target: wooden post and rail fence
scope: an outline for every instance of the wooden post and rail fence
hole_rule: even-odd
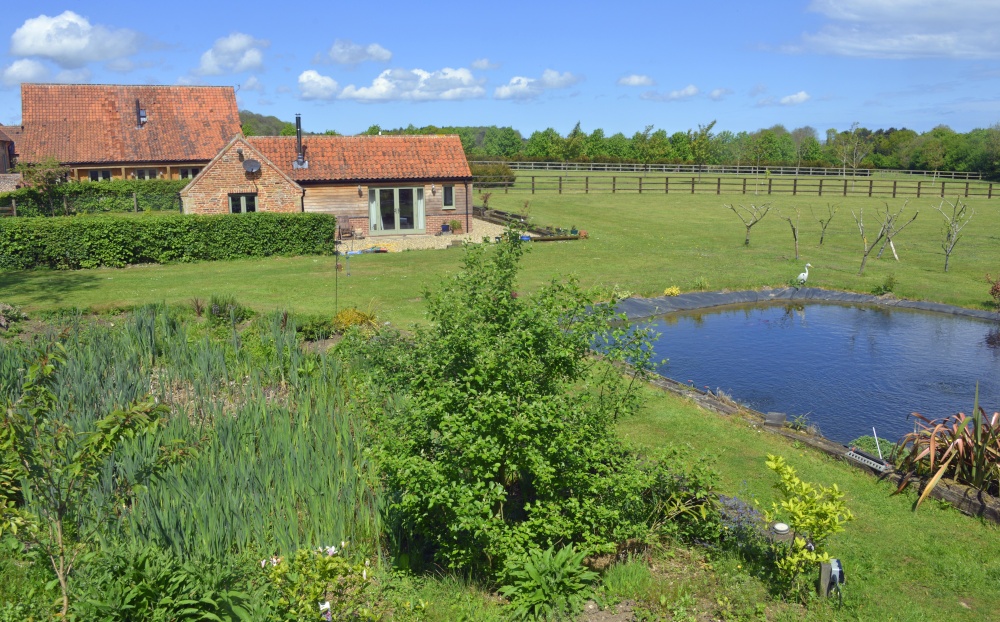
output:
[[[519,175],[513,182],[485,176],[474,177],[473,182],[477,189],[489,189],[494,192],[540,194],[545,193],[568,194],[700,194],[729,195],[733,194],[773,196],[777,195],[831,197],[931,198],[961,197],[994,199],[994,183],[968,179],[881,179],[874,176],[864,177],[811,177],[764,175],[757,177],[690,175],[550,175]]]

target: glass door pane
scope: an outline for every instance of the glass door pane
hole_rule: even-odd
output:
[[[398,190],[399,198],[399,229],[406,230],[411,230],[415,229],[416,216],[415,211],[414,190],[411,188],[402,188]]]
[[[394,189],[388,188],[379,189],[379,209],[382,226],[382,230],[387,231],[397,230],[396,221],[395,195]]]

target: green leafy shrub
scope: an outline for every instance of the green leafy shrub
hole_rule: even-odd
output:
[[[334,327],[332,319],[328,316],[318,315],[296,315],[296,329],[303,339],[307,341],[315,341],[328,339],[334,335],[336,331]]]
[[[893,292],[896,282],[894,275],[890,274],[885,277],[882,283],[877,285],[873,288],[871,293],[876,296],[882,296]]]
[[[300,550],[288,559],[274,559],[261,562],[278,593],[277,607],[283,619],[292,622],[311,620],[377,620],[383,617],[368,594],[371,583],[365,565],[350,562],[343,555],[344,542],[340,549],[332,546],[318,551]]]
[[[18,216],[35,216],[129,212],[135,211],[137,202],[140,211],[180,211],[179,193],[191,180],[111,180],[98,182],[63,183],[53,186],[49,194],[35,187],[26,187],[11,192],[0,194],[0,204],[9,205],[12,200],[16,201]]]
[[[508,557],[560,543],[580,546],[595,554],[612,553],[629,538],[645,539],[660,527],[669,532],[670,514],[692,518],[712,511],[711,505],[689,497],[702,495],[679,473],[653,459],[642,460],[616,437],[614,422],[633,413],[639,404],[639,381],[651,366],[647,333],[617,323],[612,305],[593,305],[593,296],[573,283],[554,282],[530,297],[516,295],[518,263],[526,248],[513,231],[498,244],[466,247],[463,271],[447,280],[442,290],[428,294],[430,327],[419,327],[409,336],[382,331],[374,337],[352,336],[345,343],[371,365],[376,385],[409,397],[375,417],[380,441],[379,461],[385,473],[392,533],[414,564],[425,559],[478,576],[496,577]],[[600,344],[603,361],[591,357],[593,344]],[[628,374],[615,364],[628,360],[633,366]]]
[[[818,565],[832,559],[826,549],[827,542],[831,536],[844,530],[844,525],[855,517],[847,508],[842,493],[835,483],[829,487],[805,482],[799,478],[794,468],[789,465],[783,457],[767,454],[766,466],[777,474],[781,480],[774,486],[781,496],[781,502],[772,504],[772,510],[764,513],[768,522],[779,520],[789,525],[792,535],[791,544],[774,543],[773,547],[776,573],[780,588],[787,593],[797,593],[801,596],[807,591],[802,579],[807,571],[818,569]]]
[[[131,264],[219,260],[253,256],[328,254],[334,253],[335,217],[322,214],[294,214],[254,213],[236,216],[163,215],[138,217],[126,216],[99,216],[72,218],[8,218],[0,220],[0,270],[16,270],[43,267],[62,269],[90,268],[100,266],[121,267]]]
[[[100,620],[108,622],[126,622],[134,620],[215,620],[220,622],[261,620],[270,612],[266,590],[258,588],[253,596],[235,586],[245,587],[252,578],[251,570],[243,568],[224,559],[212,562],[198,561],[184,561],[157,546],[121,545],[102,546],[77,580],[79,596],[73,611],[79,620]]]
[[[247,319],[253,314],[252,310],[244,306],[237,301],[234,295],[219,295],[213,294],[210,298],[207,308],[209,322],[216,325],[233,323],[236,324],[241,323]]]
[[[559,548],[558,553],[551,547],[543,551],[539,549],[532,550],[526,556],[508,559],[505,568],[505,585],[498,591],[510,600],[514,618],[525,620],[571,619],[582,607],[598,574],[587,569],[582,562],[586,552],[576,550],[570,545]]]
[[[0,330],[7,331],[11,330],[15,323],[22,320],[27,319],[27,316],[23,313],[19,307],[0,302]]]
[[[516,179],[516,175],[512,168],[508,164],[501,162],[491,162],[487,163],[474,163],[470,164],[471,172],[474,178],[474,183],[477,188],[486,188],[512,186]]]

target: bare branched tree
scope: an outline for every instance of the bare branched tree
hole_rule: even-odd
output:
[[[859,229],[863,244],[863,256],[858,275],[861,276],[871,251],[881,242],[881,246],[878,254],[879,258],[886,245],[890,246],[898,262],[898,256],[892,241],[893,237],[916,219],[920,212],[915,212],[912,219],[898,226],[899,219],[908,202],[904,203],[895,213],[891,211],[886,202],[884,212],[877,212],[875,218],[876,222],[879,226],[879,230],[870,243],[866,233],[863,218],[863,208],[860,209],[858,214],[852,213]]]
[[[945,232],[945,238],[942,245],[945,255],[944,272],[948,271],[950,256],[955,246],[960,238],[961,231],[965,227],[975,214],[974,208],[970,210],[966,204],[957,197],[956,202],[952,203],[946,200],[942,200],[941,204],[935,208],[944,218],[946,223]],[[943,210],[943,206],[947,203],[952,209],[950,215]]]
[[[818,221],[821,226],[821,236],[819,241],[819,245],[822,246],[825,236],[826,230],[832,219],[839,208],[837,205],[832,205],[828,203],[827,206],[827,218],[817,218],[814,212],[812,212],[814,218]]]
[[[766,215],[770,209],[771,205],[768,203],[759,205],[750,204],[748,208],[741,204],[737,206],[730,204],[725,204],[725,207],[736,213],[743,223],[746,229],[746,235],[744,245],[749,247],[750,241],[750,234],[752,227],[762,220]]]
[[[779,211],[779,216],[788,222],[792,231],[794,246],[795,260],[799,261],[799,243],[798,230],[801,210],[797,207],[794,208],[794,219],[790,216],[785,215]]]

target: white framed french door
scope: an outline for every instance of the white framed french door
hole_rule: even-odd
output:
[[[370,233],[375,234],[394,234],[421,233],[425,231],[424,189],[420,187],[374,187],[369,189],[369,211]]]

